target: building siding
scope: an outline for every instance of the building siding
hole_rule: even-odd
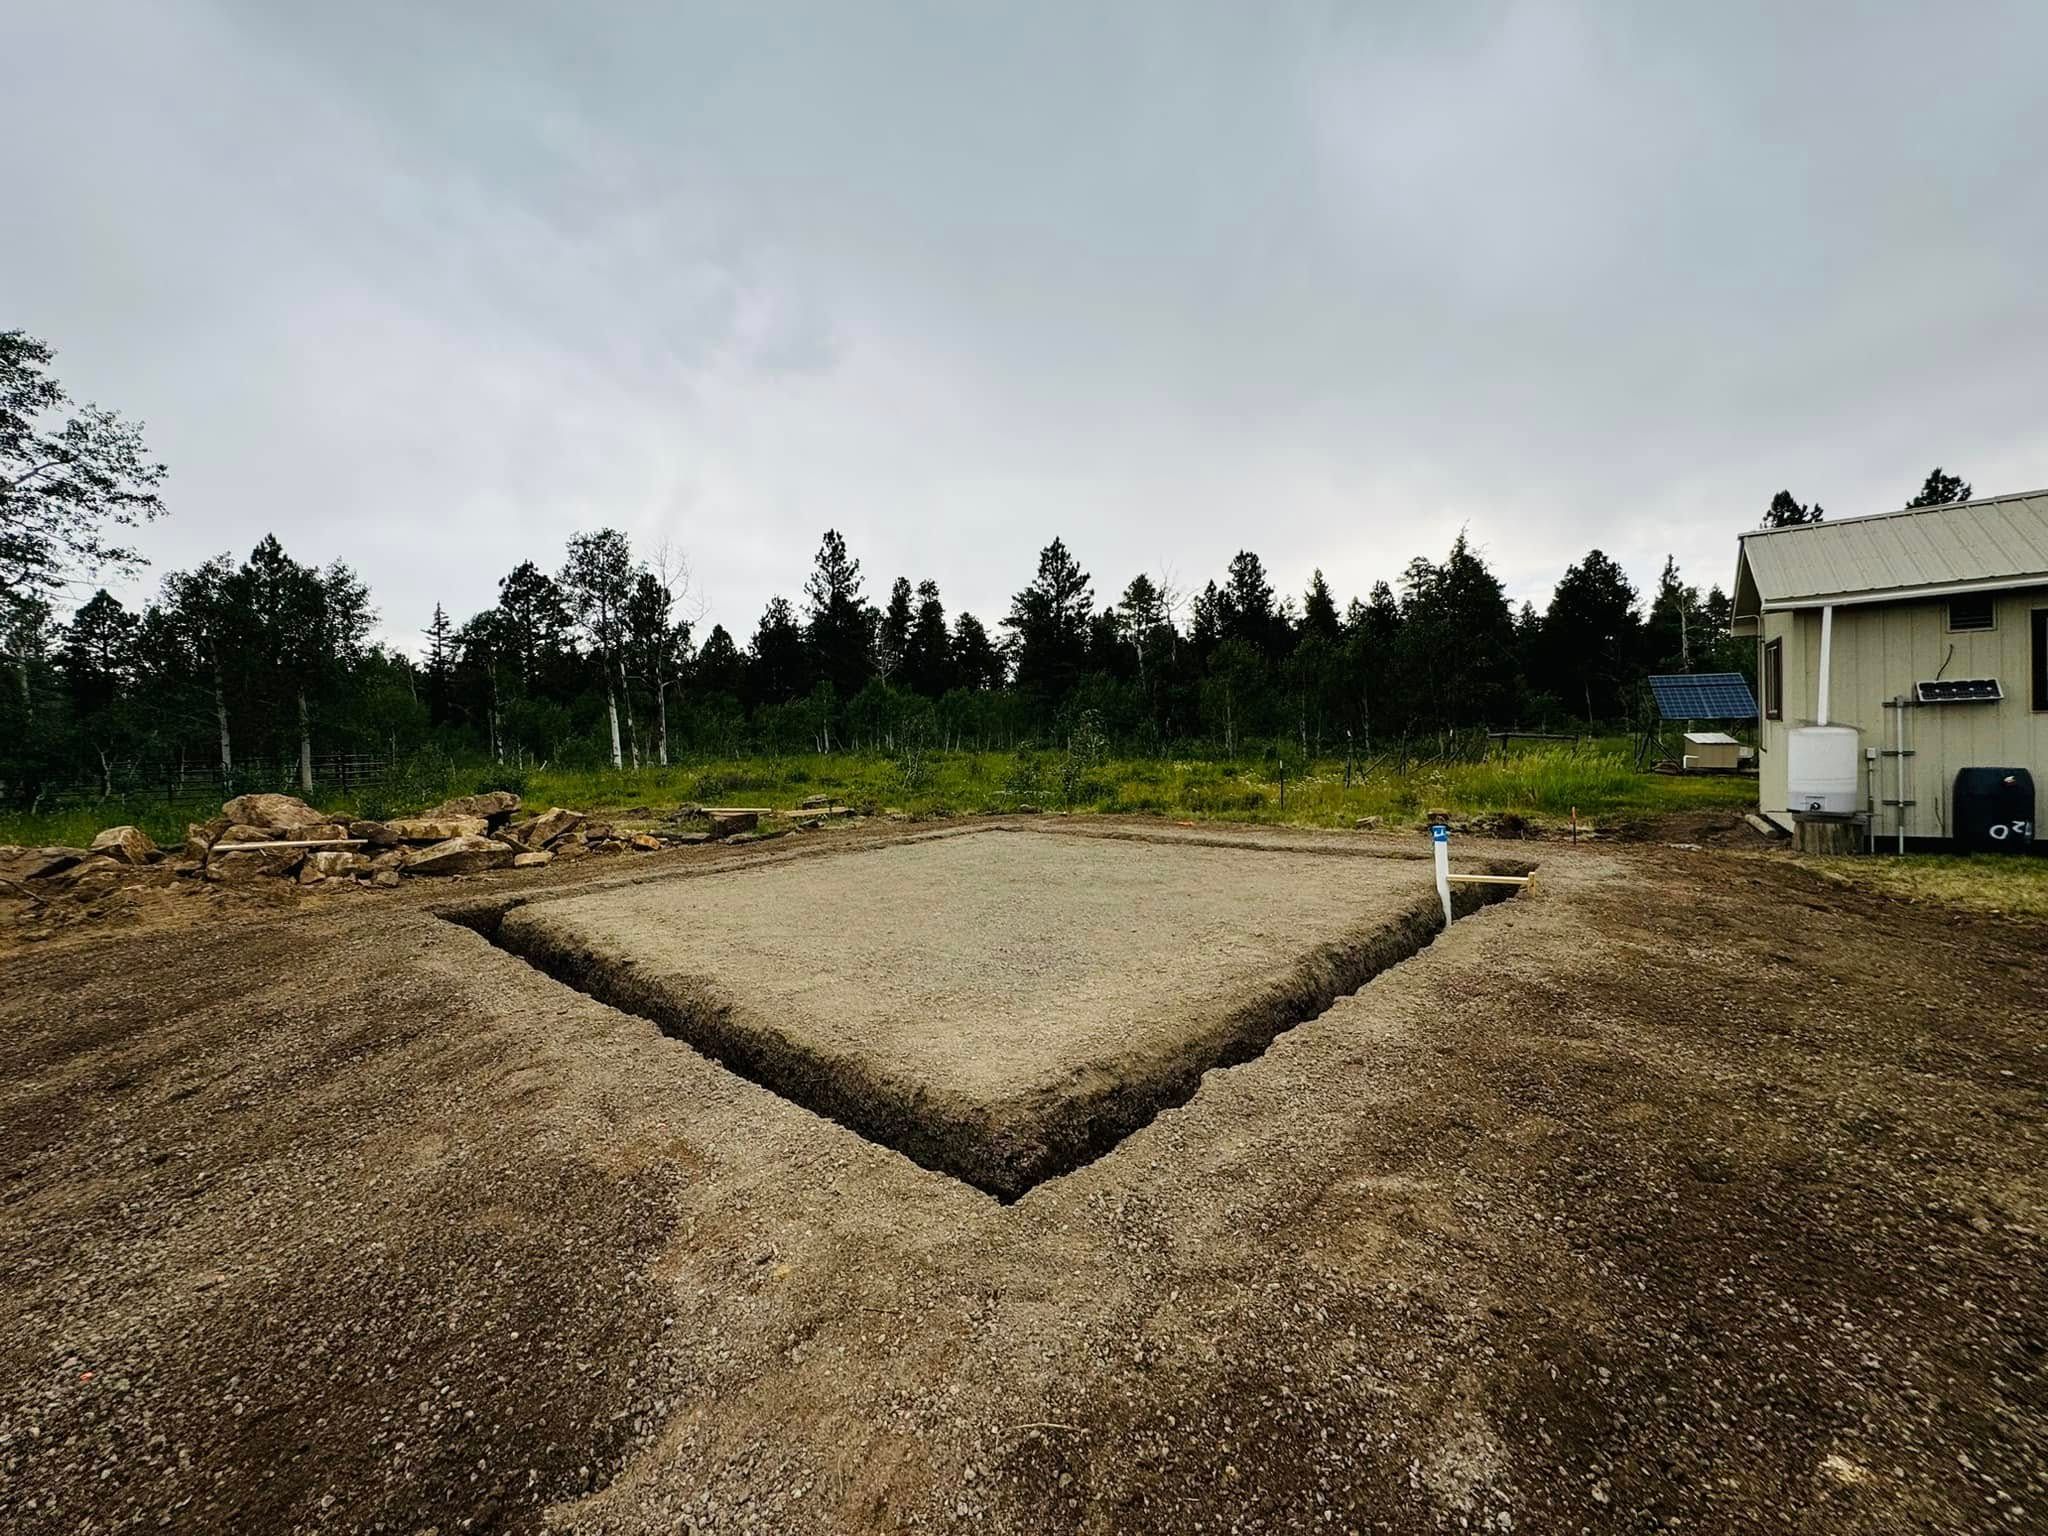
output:
[[[2023,767],[2033,772],[2038,799],[2048,792],[2048,713],[2032,710],[2031,612],[2048,606],[2048,586],[1997,594],[1991,631],[1949,633],[1944,600],[1922,600],[1837,607],[1834,619],[1831,722],[1858,727],[1864,748],[1892,748],[1896,714],[1884,702],[1900,694],[1911,697],[1915,682],[1935,678],[1997,677],[2007,696],[1996,704],[1953,704],[1915,707],[1907,711],[1907,795],[1918,802],[1908,811],[1907,836],[1932,839],[1951,836],[1954,775],[1964,766]],[[1785,738],[1790,729],[1815,722],[1818,701],[1820,612],[1809,609],[1763,613],[1759,645],[1782,639],[1785,686],[1783,720],[1759,720],[1759,789],[1761,809],[1782,813],[1787,809]],[[1879,800],[1893,796],[1893,760],[1880,758]],[[1894,835],[1896,824],[1889,808],[1881,807],[1876,826],[1882,836]]]

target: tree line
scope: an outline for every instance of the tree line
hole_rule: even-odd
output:
[[[827,529],[797,597],[774,596],[748,634],[697,627],[686,564],[667,546],[642,554],[615,528],[574,535],[555,562],[520,561],[499,580],[493,605],[458,622],[438,604],[416,657],[372,639],[378,618],[365,583],[346,564],[302,564],[272,535],[239,562],[226,554],[164,577],[153,600],[131,609],[101,587],[62,616],[63,596],[83,575],[138,563],[114,535],[160,512],[159,480],[134,424],[70,401],[46,374],[49,349],[17,332],[0,335],[0,614],[13,686],[0,706],[0,797],[30,803],[53,787],[96,781],[108,792],[171,764],[198,765],[241,788],[253,770],[313,788],[316,750],[397,754],[430,744],[507,763],[664,764],[684,754],[1006,746],[1060,738],[1079,722],[1131,751],[1271,751],[1312,759],[1403,737],[1485,728],[1594,728],[1633,721],[1647,672],[1750,671],[1753,648],[1730,638],[1727,594],[1690,585],[1670,558],[1646,595],[1598,548],[1566,568],[1544,607],[1513,606],[1480,552],[1462,532],[1441,558],[1417,556],[1400,574],[1342,602],[1318,569],[1300,593],[1279,593],[1258,554],[1241,550],[1217,578],[1186,590],[1157,572],[1102,587],[1058,537],[994,623],[949,609],[936,578],[899,576],[872,591],[843,534]],[[1765,524],[1820,518],[1781,491]],[[1937,470],[1922,493],[1963,500],[1969,487]]]
[[[1140,572],[1105,599],[1062,539],[1053,539],[993,630],[972,612],[949,613],[937,580],[897,577],[877,604],[843,535],[826,531],[798,601],[774,597],[744,640],[715,624],[699,637],[688,611],[688,574],[674,558],[637,559],[626,534],[609,528],[572,537],[553,571],[524,560],[499,580],[496,603],[458,623],[437,606],[417,659],[370,640],[377,616],[365,584],[348,566],[301,563],[273,535],[238,562],[225,555],[164,577],[155,599],[133,610],[101,588],[61,622],[52,615],[16,634],[4,773],[15,799],[53,783],[101,782],[111,792],[125,764],[202,763],[235,785],[238,761],[286,765],[301,788],[313,787],[315,747],[401,752],[430,742],[506,762],[665,764],[684,754],[1014,744],[1057,737],[1078,718],[1134,751],[1267,747],[1310,758],[1394,737],[1491,725],[1608,723],[1628,718],[1645,671],[1741,668],[1749,650],[1727,640],[1728,598],[1716,587],[1703,598],[1669,561],[1646,608],[1618,564],[1596,549],[1568,569],[1544,610],[1512,607],[1481,555],[1461,533],[1442,560],[1415,558],[1400,577],[1342,605],[1319,571],[1300,595],[1278,594],[1259,555],[1242,550],[1221,576],[1188,593]]]

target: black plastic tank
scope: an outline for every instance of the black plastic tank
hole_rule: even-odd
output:
[[[2031,774],[2024,768],[1969,767],[1958,771],[1954,786],[1954,840],[1959,850],[1973,852],[2028,852],[2035,837],[2035,790]]]

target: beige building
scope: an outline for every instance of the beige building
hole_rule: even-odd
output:
[[[1890,843],[1902,826],[1908,840],[1945,840],[1953,835],[1955,776],[1964,768],[2023,768],[2031,771],[2038,795],[2048,791],[2048,491],[1749,533],[1742,537],[1733,597],[1734,633],[1757,637],[1760,810],[1780,821],[1788,821],[1787,736],[1801,725],[1830,724],[1855,728],[1863,777],[1857,808],[1874,810],[1877,837]]]

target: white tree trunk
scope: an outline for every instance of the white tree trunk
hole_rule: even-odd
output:
[[[305,693],[302,687],[297,693],[297,706],[299,730],[299,774],[301,793],[310,797],[313,792],[313,769],[309,714]]]
[[[668,746],[668,734],[666,720],[666,682],[657,681],[657,745],[658,763],[665,768],[669,763]]]
[[[616,694],[608,678],[607,685],[607,701],[610,730],[612,764],[615,769],[623,769],[623,757],[621,745],[619,715]]]
[[[216,657],[214,666],[213,687],[213,699],[218,731],[220,760],[223,788],[232,793],[232,757],[229,722],[218,658]]]
[[[621,657],[617,664],[620,693],[624,696],[626,737],[629,744],[633,765],[636,770],[641,766],[640,743],[633,718],[630,688]]]
[[[500,729],[500,702],[496,666],[493,662],[488,673],[490,688],[490,703],[488,711],[488,720],[491,754],[494,761],[502,765],[504,761],[504,752]]]

